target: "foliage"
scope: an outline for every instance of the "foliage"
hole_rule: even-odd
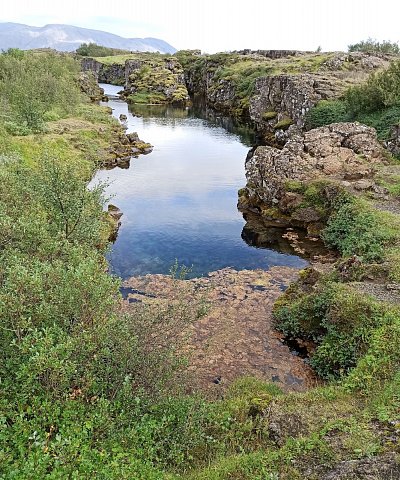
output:
[[[379,214],[370,208],[364,203],[358,200],[355,200],[342,204],[330,218],[323,232],[323,240],[331,247],[337,248],[342,255],[346,256],[357,255],[361,257],[366,261],[381,260],[385,251],[385,246],[396,237],[397,233],[398,223],[395,218],[381,213]]]
[[[400,104],[400,61],[393,61],[387,69],[370,75],[366,83],[361,85],[350,88],[346,93],[345,98],[348,104],[350,112],[353,114],[365,113],[374,111]]]
[[[306,116],[306,128],[312,129],[332,123],[354,121],[358,121],[375,128],[380,139],[384,140],[388,138],[391,126],[398,123],[400,119],[400,61],[392,61],[386,70],[376,72],[371,74],[365,83],[349,88],[340,99],[332,100],[323,100],[309,110]]]
[[[119,313],[119,281],[108,275],[104,256],[107,246],[102,209],[104,201],[102,187],[87,189],[101,145],[111,140],[112,123],[98,106],[81,103],[70,69],[64,69],[61,80],[77,95],[71,99],[80,118],[51,122],[43,135],[11,136],[6,129],[15,128],[0,123],[0,342],[0,477],[9,479],[80,478],[157,480],[164,479],[271,479],[289,480],[318,477],[323,469],[344,460],[369,457],[391,449],[390,440],[396,433],[381,435],[382,422],[392,425],[399,408],[399,311],[361,295],[351,286],[338,284],[334,274],[315,284],[310,271],[301,273],[303,283],[292,285],[278,303],[274,313],[286,335],[311,337],[319,343],[311,364],[327,379],[349,373],[340,383],[316,388],[304,393],[284,394],[276,386],[254,378],[240,378],[225,391],[223,398],[211,400],[192,393],[184,381],[180,342],[186,325],[205,311],[182,294],[179,269],[172,270],[177,290],[172,303],[164,304],[155,298],[137,306],[129,316]],[[302,193],[307,201],[331,216],[325,235],[346,254],[357,254],[372,259],[381,258],[383,250],[399,229],[395,217],[375,214],[367,205],[322,182],[309,185],[287,181],[286,189]],[[21,74],[19,63],[28,53],[13,50],[3,65],[15,65],[16,78]],[[64,110],[56,101],[43,115],[43,121]],[[387,252],[387,260],[399,264],[396,246]],[[16,128],[32,128],[16,120]],[[392,280],[397,281],[399,273],[395,268]]]
[[[316,128],[333,123],[345,122],[350,121],[350,115],[347,109],[347,105],[343,101],[337,100],[324,100],[319,102],[316,106],[310,109],[306,116],[306,122],[307,128],[311,129]]]
[[[359,42],[348,46],[348,51],[353,52],[374,53],[391,54],[400,55],[400,48],[398,43],[385,40],[380,42],[377,40],[370,38]]]
[[[78,55],[90,57],[104,57],[117,55],[121,55],[125,54],[130,53],[129,51],[102,46],[95,43],[83,43],[75,50]]]
[[[396,317],[385,314],[385,308],[349,287],[335,282],[330,281],[320,284],[313,292],[307,293],[293,286],[275,305],[274,314],[279,330],[291,337],[311,338],[317,342],[317,347],[311,359],[311,365],[321,377],[329,379],[344,374],[357,365],[358,360],[362,359],[372,344],[380,328]]]
[[[29,52],[22,52],[15,49],[0,54],[0,103],[2,107],[1,119],[11,134],[24,134],[43,131],[46,117],[51,111],[56,111],[59,117],[72,111],[79,100],[78,87],[74,80],[79,67],[77,62],[69,56],[55,53]]]

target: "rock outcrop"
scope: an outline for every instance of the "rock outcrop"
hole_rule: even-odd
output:
[[[312,202],[307,201],[307,189],[311,183],[318,182],[325,195],[333,195],[332,189],[340,188],[355,191],[373,190],[378,194],[383,193],[373,180],[377,165],[385,164],[385,151],[378,141],[374,129],[358,123],[338,123],[319,128],[303,133],[293,125],[288,131],[288,140],[282,149],[269,146],[261,146],[256,149],[253,155],[246,163],[246,173],[247,183],[245,188],[240,190],[238,207],[243,211],[248,210],[258,212],[274,226],[305,226],[311,231],[317,233],[324,219],[322,210],[315,207]]]
[[[105,217],[110,229],[108,240],[111,242],[115,242],[116,238],[117,238],[119,229],[121,225],[121,221],[120,220],[123,214],[121,210],[115,205],[109,204],[106,212],[104,212]]]
[[[183,339],[182,352],[188,359],[188,370],[192,379],[193,389],[221,395],[232,381],[241,376],[252,375],[274,383],[286,391],[302,391],[318,383],[310,367],[299,357],[292,354],[284,342],[284,337],[275,330],[271,322],[272,305],[287,285],[297,277],[296,270],[286,267],[273,267],[267,271],[257,270],[236,271],[229,268],[210,273],[208,276],[189,280],[183,280],[163,275],[147,275],[143,277],[132,277],[124,282],[124,289],[128,292],[128,297],[121,307],[122,312],[129,311],[133,313],[143,302],[150,310],[154,308],[159,311],[162,306],[176,301],[189,302],[190,306],[207,305],[206,314],[198,316],[193,323],[185,326],[175,334]],[[162,332],[161,340],[165,341],[166,330]]]
[[[97,101],[106,100],[107,98],[104,93],[104,89],[100,88],[97,82],[97,79],[94,73],[90,71],[81,72],[78,78],[78,83],[80,88],[82,92],[89,96],[92,101]]]
[[[83,72],[92,72],[94,75],[97,82],[110,84],[117,85],[121,85],[121,86],[125,84],[125,67],[123,63],[115,63],[109,64],[103,63],[94,59],[94,58],[87,57],[82,59],[81,63],[81,67]]]
[[[278,134],[278,130],[285,130],[292,124],[303,129],[307,112],[321,100],[329,99],[337,97],[343,92],[344,84],[333,77],[315,74],[300,74],[298,75],[280,75],[257,78],[255,85],[255,94],[250,98],[249,114],[258,131],[269,137],[271,143],[282,143],[282,133]]]
[[[124,96],[129,101],[136,103],[150,103],[161,104],[165,103],[184,106],[189,102],[189,95],[186,88],[184,75],[182,66],[177,59],[171,56],[170,57],[150,55],[143,55],[140,57],[125,61],[125,85]]]
[[[246,117],[253,121],[258,132],[262,134],[266,144],[283,144],[282,134],[292,123],[303,128],[307,111],[321,100],[339,97],[349,85],[361,83],[372,71],[388,66],[391,57],[357,52],[343,53],[338,52],[322,53],[293,51],[263,50],[257,51],[243,50],[230,53],[200,56],[182,52],[177,54],[185,68],[185,78],[188,90],[191,95],[202,95],[210,107],[236,117]]]
[[[134,132],[127,134],[120,132],[111,145],[108,150],[109,154],[108,160],[101,166],[107,169],[116,167],[125,168],[129,168],[131,158],[136,157],[140,154],[147,154],[151,152],[153,148],[152,145],[141,140],[136,132]]]

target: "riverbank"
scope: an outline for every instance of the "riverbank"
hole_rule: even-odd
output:
[[[230,478],[260,480],[267,478],[318,480],[399,477],[399,350],[400,334],[398,305],[367,297],[348,283],[365,275],[375,285],[380,278],[398,282],[398,217],[383,215],[378,205],[398,215],[396,178],[387,164],[380,171],[389,194],[387,199],[370,198],[369,186],[361,200],[345,197],[346,201],[335,204],[328,232],[344,257],[330,272],[301,271],[300,281],[287,289],[276,307],[277,318],[290,334],[300,327],[317,327],[314,340],[320,342],[319,365],[329,369],[350,356],[356,365],[338,371],[334,380],[303,392],[283,393],[276,384],[249,377],[234,380],[236,361],[242,373],[250,363],[252,373],[265,363],[262,327],[271,327],[263,299],[275,300],[279,287],[267,273],[243,272],[243,283],[235,282],[239,274],[229,271],[216,273],[217,287],[203,279],[183,283],[174,281],[178,291],[172,302],[156,297],[155,287],[169,296],[171,281],[160,276],[157,288],[153,282],[128,284],[128,301],[122,308],[118,281],[109,275],[104,257],[108,244],[101,188],[88,190],[88,184],[107,139],[113,142],[115,122],[105,110],[84,101],[75,87],[77,66],[54,54],[11,52],[0,55],[7,81],[0,93],[10,106],[8,123],[2,123],[0,182],[0,310],[1,318],[0,473],[6,478],[109,478],[221,480]],[[194,349],[192,372],[199,370],[201,378],[224,391],[212,401],[199,394],[192,394],[185,361],[179,353]],[[23,99],[30,105],[28,94],[12,104],[16,84],[27,79],[20,92],[36,78],[36,116],[24,120],[19,107]],[[75,113],[63,111],[65,87],[49,108],[47,90],[38,87],[50,77],[55,85],[68,86],[68,105],[75,102]],[[182,347],[181,332],[192,324],[194,343]],[[295,192],[309,200],[320,199],[319,190]],[[62,126],[59,132],[46,133],[48,121]],[[210,336],[213,326],[226,331],[227,347],[219,348],[225,340],[223,331]],[[35,75],[14,77],[14,72],[29,72],[33,63]],[[358,248],[372,260],[359,262]],[[245,308],[254,314],[241,324]],[[209,364],[203,358],[209,351],[215,363]],[[84,119],[70,127],[66,119]],[[227,375],[211,368],[211,364],[227,370]],[[281,280],[284,284],[293,274],[287,271]],[[388,240],[396,241],[394,249],[388,249]],[[294,374],[284,366],[282,375]],[[197,344],[202,348],[196,359]]]
[[[211,273],[206,277],[189,280],[175,279],[170,276],[156,275],[149,275],[142,277],[133,277],[125,281],[122,288],[125,299],[121,312],[134,310],[138,303],[145,303],[157,309],[160,303],[166,304],[179,300],[192,301],[203,306],[204,314],[181,332],[183,337],[181,350],[188,361],[189,387],[215,398],[223,395],[229,385],[235,380],[244,376],[251,376],[267,382],[272,382],[285,391],[303,391],[318,383],[315,375],[295,350],[291,352],[285,342],[284,336],[275,330],[272,323],[272,309],[275,301],[289,285],[298,278],[298,270],[285,267],[272,267],[268,271],[258,270],[249,270],[237,271],[228,268]],[[309,357],[309,353],[305,353],[304,357]]]

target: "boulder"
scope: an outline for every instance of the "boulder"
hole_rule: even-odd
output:
[[[389,140],[386,142],[386,146],[390,153],[399,158],[400,158],[400,123],[397,125],[393,125],[391,128],[389,136]]]
[[[373,178],[377,165],[386,163],[385,151],[378,141],[374,129],[358,123],[337,123],[315,129],[302,134],[297,127],[290,127],[287,142],[282,149],[269,146],[259,146],[246,163],[246,188],[240,190],[239,207],[242,211],[246,210],[264,212],[271,208],[278,209],[284,217],[289,215],[293,225],[302,226],[309,224],[319,224],[322,220],[321,214],[315,205],[304,204],[303,190],[312,182],[319,181],[327,184],[326,191],[327,200],[336,194],[338,184],[342,187],[346,184],[348,189],[362,191],[374,188]]]

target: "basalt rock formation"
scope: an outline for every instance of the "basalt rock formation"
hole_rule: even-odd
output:
[[[108,64],[97,60],[93,58],[88,57],[82,59],[81,64],[83,72],[93,72],[97,82],[118,85],[125,85],[125,67],[123,64],[115,63]]]
[[[176,58],[172,57],[160,57],[154,56],[143,56],[139,58],[125,61],[125,73],[126,79],[124,95],[128,100],[139,103],[166,103],[180,105],[185,105],[189,100],[189,96],[185,84],[182,66]]]
[[[184,106],[189,102],[189,95],[185,83],[183,68],[176,57],[157,54],[135,54],[115,57],[115,62],[112,57],[104,59],[83,58],[82,63],[82,71],[92,71],[99,82],[124,86],[123,97],[128,101],[133,103],[154,104],[170,104]]]
[[[305,122],[305,117],[310,108],[321,100],[338,98],[348,86],[362,82],[371,72],[386,67],[389,63],[391,56],[369,54],[357,52],[343,53],[316,53],[310,52],[265,50],[261,51],[242,50],[237,52],[211,55],[200,55],[196,52],[178,52],[177,55],[184,67],[186,84],[190,95],[202,95],[210,107],[236,117],[245,117],[254,123],[257,131],[264,137],[264,143],[283,145],[282,134],[292,123],[302,128]]]
[[[102,166],[107,169],[111,169],[117,166],[121,168],[129,168],[130,160],[132,157],[136,157],[140,154],[147,154],[151,152],[153,148],[151,144],[145,142],[139,138],[136,132],[126,134],[121,131],[112,143],[108,150],[109,154],[108,159]]]
[[[78,80],[79,86],[82,92],[89,96],[92,101],[99,101],[106,100],[107,97],[104,94],[104,89],[98,86],[97,79],[93,71],[85,71],[80,73]]]
[[[311,194],[308,190],[312,184],[318,184],[321,193],[328,197],[340,188],[353,192],[369,190],[377,196],[386,194],[384,190],[373,182],[377,166],[385,164],[386,160],[384,149],[378,141],[374,129],[358,123],[338,123],[314,129],[304,133],[294,126],[289,128],[287,142],[282,149],[269,146],[259,146],[246,164],[247,186],[239,191],[239,210],[258,212],[272,226],[291,226],[306,227],[310,233],[317,235],[323,226],[324,218],[323,208],[318,208],[309,199]]]

